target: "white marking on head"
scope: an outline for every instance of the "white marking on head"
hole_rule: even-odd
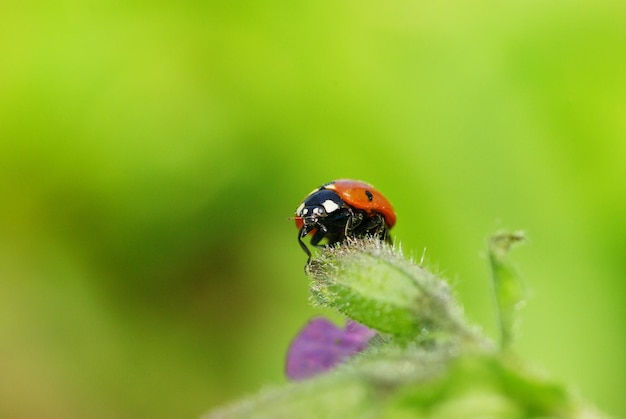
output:
[[[322,203],[322,205],[328,214],[329,213],[330,213],[339,209],[339,205],[335,202],[331,200],[327,200]]]

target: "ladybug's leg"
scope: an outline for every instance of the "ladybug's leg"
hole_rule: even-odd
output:
[[[346,237],[343,234],[343,229],[338,232],[329,230],[325,225],[318,223],[318,227],[313,235],[310,242],[312,244],[310,245],[322,247],[333,245],[341,241]],[[328,240],[326,244],[322,245],[318,244],[324,239]]]
[[[311,262],[312,254],[310,250],[302,240],[303,237],[314,231],[313,236],[310,241],[311,245],[318,246],[320,241],[325,237],[328,231],[326,227],[320,223],[316,223],[317,228],[308,228],[304,227],[299,230],[298,237],[298,241],[301,247],[308,256],[307,265]]]
[[[310,242],[314,246],[318,246],[320,241],[326,236],[327,231],[325,231],[326,229],[319,228],[314,234]]]
[[[390,234],[384,219],[381,214],[380,219],[380,224],[378,228],[378,233],[377,233],[381,240],[386,241],[388,244],[393,245],[393,242]]]
[[[312,255],[310,250],[302,240],[303,237],[307,234],[305,231],[304,227],[299,230],[298,235],[298,242],[303,250],[307,255],[308,256],[307,265],[310,263]]]
[[[375,214],[357,227],[353,234],[356,236],[370,236],[378,238],[384,241],[391,241],[387,239],[388,235],[388,230],[385,223],[383,216],[379,214]]]
[[[385,240],[388,234],[388,230],[385,223],[384,218],[381,214],[376,214],[376,216],[372,217],[372,221],[371,221],[373,228],[372,228],[374,235],[378,236],[382,239],[380,240]]]
[[[360,211],[354,211],[349,207],[349,215],[347,219],[344,231],[344,237],[350,237],[354,235],[354,233],[360,230],[361,224],[364,218],[364,214]]]

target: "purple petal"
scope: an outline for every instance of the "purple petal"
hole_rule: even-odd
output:
[[[376,331],[351,320],[347,321],[345,329],[340,328],[325,318],[314,318],[302,329],[292,342],[287,354],[286,371],[287,376],[293,380],[301,380],[330,369],[355,354],[365,349],[370,339],[375,335]]]

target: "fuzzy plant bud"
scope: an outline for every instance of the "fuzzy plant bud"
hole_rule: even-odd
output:
[[[349,317],[369,327],[403,340],[413,340],[444,333],[452,332],[458,335],[464,321],[447,283],[424,268],[404,259],[400,251],[386,243],[375,239],[351,240],[344,244],[323,249],[312,261],[308,270],[312,280],[311,292],[313,300],[318,304],[334,308]],[[462,330],[461,335],[471,334],[469,330]]]

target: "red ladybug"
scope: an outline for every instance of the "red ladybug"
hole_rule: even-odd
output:
[[[315,246],[319,244],[322,239],[326,239],[329,245],[341,242],[348,238],[370,236],[377,237],[383,240],[390,240],[388,230],[394,226],[396,219],[393,207],[387,199],[371,185],[357,180],[341,179],[324,184],[306,196],[295,212],[295,225],[299,229],[298,241],[305,253],[311,258],[311,252],[302,240],[308,233],[312,235],[310,243]]]

